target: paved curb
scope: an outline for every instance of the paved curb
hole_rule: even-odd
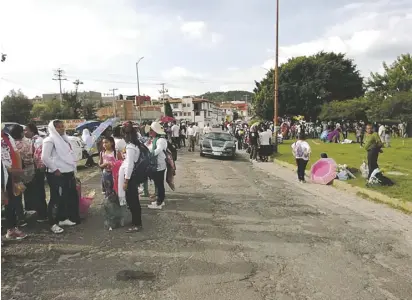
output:
[[[378,192],[363,188],[355,186],[343,181],[335,180],[334,179],[333,186],[341,190],[359,193],[359,194],[367,196],[371,200],[387,204],[395,208],[400,209],[408,213],[412,213],[412,203],[394,198],[388,196]],[[273,162],[281,166],[296,172],[296,166],[280,160],[274,158]]]

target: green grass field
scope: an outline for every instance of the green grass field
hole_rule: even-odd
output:
[[[394,198],[412,202],[412,139],[392,139],[390,148],[384,148],[379,157],[378,163],[381,170],[385,173],[391,171],[398,171],[407,175],[402,176],[398,176],[387,174],[385,175],[395,182],[395,185],[391,187],[373,187],[373,190],[377,191]],[[328,154],[328,157],[333,158],[339,164],[346,164],[349,168],[358,170],[363,161],[366,161],[366,151],[361,148],[359,144],[326,144],[318,140],[308,140],[312,150],[311,158],[307,169],[310,170],[311,164],[315,162],[320,158],[320,154],[324,152]],[[275,158],[295,165],[294,157],[291,152],[291,145],[294,141],[286,140],[283,144],[279,145],[279,153],[275,155]],[[349,180],[348,183],[361,187],[365,187],[365,180],[361,177],[360,173],[355,173],[356,179]]]

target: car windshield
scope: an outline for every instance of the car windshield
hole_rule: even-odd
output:
[[[232,136],[226,133],[218,133],[214,132],[216,133],[210,133],[205,135],[205,138],[214,140],[227,141],[231,141],[233,139]]]

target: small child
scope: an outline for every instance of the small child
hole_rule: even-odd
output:
[[[305,135],[302,131],[298,136],[298,140],[294,143],[292,145],[292,152],[296,160],[297,167],[297,171],[298,179],[300,183],[305,183],[305,171],[310,157],[311,149],[310,145],[305,141]]]
[[[113,137],[105,137],[103,140],[103,149],[100,154],[99,167],[103,170],[102,175],[102,184],[104,188],[105,196],[104,202],[105,214],[105,220],[104,222],[105,228],[111,230],[116,227],[124,226],[124,209],[120,205],[118,197],[114,189],[114,180],[112,171],[112,167],[114,166],[117,161],[122,159],[122,156],[120,152],[116,153],[115,146],[115,142]]]

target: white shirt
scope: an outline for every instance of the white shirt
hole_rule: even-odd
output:
[[[259,134],[260,140],[260,144],[263,145],[270,145],[270,140],[272,136],[271,132],[265,131]]]
[[[385,132],[386,130],[384,125],[381,125],[378,130],[378,135],[381,136],[384,134],[385,134]]]
[[[164,138],[158,138],[156,142],[156,148],[154,151],[154,155],[157,156],[157,169],[158,171],[162,171],[166,169],[166,156],[165,152],[167,149],[167,140]],[[149,144],[147,144],[148,147],[151,152],[153,151],[153,143]]]
[[[209,126],[205,126],[203,129],[203,134],[207,134],[211,132],[211,128]]]
[[[52,140],[49,136],[43,141],[43,145],[41,159],[46,167],[47,167],[47,172],[49,173],[53,173],[57,170],[58,170],[62,173],[76,172],[75,168],[76,169],[73,165],[68,164],[62,159],[58,156],[56,149]]]
[[[195,134],[195,129],[192,127],[191,127],[187,128],[187,130],[186,135],[189,136],[194,136]]]
[[[178,125],[174,124],[171,129],[172,131],[172,137],[179,137],[180,133],[180,127]]]
[[[125,179],[130,179],[132,172],[134,168],[134,163],[139,159],[140,153],[140,149],[135,145],[130,143],[126,145],[126,153],[125,158],[122,164],[123,167],[124,165]]]
[[[299,140],[297,141],[291,145],[292,149],[292,152],[296,159],[300,159],[309,160],[309,157],[311,152],[311,148],[309,144],[305,141],[301,140]]]
[[[199,134],[200,132],[200,127],[199,127],[196,125],[193,126],[193,127],[195,134]]]
[[[115,148],[116,152],[120,152],[123,153],[124,149],[125,149],[127,144],[125,140],[122,138],[114,138],[115,144]]]

